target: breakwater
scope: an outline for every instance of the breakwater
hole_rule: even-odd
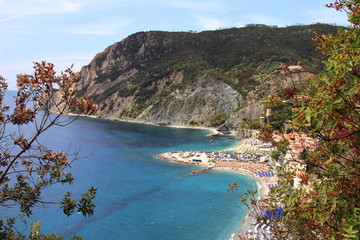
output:
[[[207,171],[215,167],[207,167],[205,168],[197,169],[191,172],[191,175],[195,175],[205,171]]]

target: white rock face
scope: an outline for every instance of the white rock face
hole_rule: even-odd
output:
[[[215,115],[223,112],[229,115],[242,104],[243,98],[239,93],[234,90],[228,85],[222,82],[213,79],[207,76],[204,76],[199,78],[195,85],[190,86],[182,91],[175,91],[168,97],[154,104],[147,110],[147,114],[141,115],[142,120],[153,122],[163,122],[171,124],[182,124],[180,125],[188,124],[192,120],[198,123],[203,123],[208,122],[209,119]]]

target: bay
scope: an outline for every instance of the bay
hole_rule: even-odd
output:
[[[214,143],[210,143],[210,138],[206,137],[207,131],[201,130],[169,128],[140,124],[88,118],[80,118],[64,128],[56,127],[52,128],[41,137],[40,142],[55,150],[66,150],[70,152],[80,151],[79,156],[85,157],[75,162],[71,170],[74,174],[75,180],[72,185],[56,185],[46,190],[42,196],[44,200],[59,201],[67,191],[72,192],[74,196],[78,196],[92,186],[98,189],[95,201],[96,207],[94,215],[86,218],[79,213],[67,218],[57,206],[51,206],[35,208],[29,222],[41,220],[43,232],[62,234],[67,239],[75,235],[80,235],[87,239],[124,239],[135,240],[139,239],[160,240],[176,239],[181,240],[189,239],[206,240],[212,239],[217,240],[229,238],[247,213],[247,209],[241,205],[236,196],[241,194],[255,184],[250,178],[229,172],[216,170],[207,171],[194,176],[189,173],[197,167],[168,162],[156,158],[157,154],[169,151],[178,151],[201,150],[205,151],[225,149],[237,144],[235,140],[217,137]],[[229,184],[235,181],[240,186],[240,190],[234,194],[225,194]],[[15,213],[16,209],[1,209],[2,218],[11,216]]]

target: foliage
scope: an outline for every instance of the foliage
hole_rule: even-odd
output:
[[[276,160],[279,160],[280,157],[285,155],[288,149],[289,143],[289,141],[287,140],[283,140],[275,143],[276,147],[276,150],[271,152],[270,157]]]
[[[32,225],[29,236],[29,239],[34,240],[61,240],[63,239],[61,235],[50,234],[46,235],[42,233],[40,228],[41,226],[41,225],[40,221],[37,221],[32,224]],[[74,236],[76,237],[71,238],[71,240],[82,240],[83,238],[79,236]]]
[[[74,72],[69,68],[59,76],[57,76],[52,63],[34,63],[35,74],[31,75],[17,75],[17,82],[18,89],[13,110],[4,101],[7,85],[5,79],[0,76],[0,134],[1,138],[0,163],[0,207],[19,207],[20,215],[30,216],[34,207],[41,204],[60,204],[66,214],[71,214],[75,209],[87,216],[92,214],[94,206],[91,200],[95,197],[96,189],[92,188],[88,192],[83,194],[78,202],[67,195],[62,203],[48,202],[41,198],[42,191],[55,184],[72,183],[73,179],[72,174],[65,172],[77,158],[77,153],[70,154],[62,151],[58,152],[49,149],[38,141],[40,135],[51,127],[56,126],[65,126],[72,122],[75,118],[65,118],[64,115],[68,114],[71,107],[75,107],[80,111],[87,114],[94,113],[98,107],[85,95],[80,98],[75,98],[74,84],[79,81],[79,74]],[[1,239],[14,239],[20,237],[19,233],[14,229],[14,219],[0,220],[0,233]],[[25,134],[22,128],[32,125],[33,133]],[[18,131],[13,133],[6,130],[10,125],[14,125]],[[31,239],[40,239],[32,236]]]
[[[126,115],[135,117],[151,103],[155,103],[168,96],[176,90],[183,89],[192,85],[201,76],[207,74],[219,81],[224,82],[240,93],[245,96],[270,77],[279,74],[279,65],[286,64],[292,65],[302,59],[302,64],[309,72],[317,72],[322,66],[321,60],[326,58],[314,50],[315,44],[310,39],[312,30],[321,33],[336,33],[336,26],[321,24],[314,24],[307,26],[293,26],[282,28],[259,25],[252,25],[242,28],[234,28],[196,33],[180,32],[163,32],[159,31],[141,32],[132,35],[108,48],[103,53],[98,54],[91,65],[96,73],[96,78],[92,79],[95,83],[114,82],[113,86],[108,88],[102,93],[92,97],[100,106],[111,96],[122,97],[135,96],[134,102],[138,105],[137,110],[130,109],[131,113]],[[183,79],[179,82],[172,82],[170,75],[179,72],[183,73]],[[159,85],[166,79],[166,87],[159,89],[155,87]]]
[[[272,151],[270,155],[271,158],[274,159],[278,160],[281,155],[281,152],[276,150],[277,151]]]
[[[225,123],[225,121],[230,117],[225,113],[221,113],[217,114],[210,119],[210,121],[209,125],[212,127],[220,126],[221,125]]]
[[[265,199],[259,204],[269,209],[274,209],[282,205],[286,207],[284,217],[277,219],[270,219],[270,224],[277,239],[359,239],[360,219],[360,179],[359,175],[360,153],[360,40],[359,32],[360,28],[360,3],[356,0],[341,0],[327,6],[337,10],[346,12],[351,25],[346,29],[339,28],[338,33],[325,35],[319,34],[313,37],[319,50],[327,57],[325,63],[325,72],[313,75],[303,83],[304,88],[294,88],[293,94],[286,94],[293,104],[292,126],[296,131],[308,133],[316,142],[314,151],[305,151],[299,155],[299,160],[305,162],[306,172],[299,171],[295,174],[300,180],[300,187],[294,187],[295,172],[284,171],[280,176],[279,188],[272,189],[269,198]],[[272,127],[268,127],[262,131],[264,137],[271,138]]]
[[[273,130],[281,130],[285,129],[287,122],[290,119],[292,115],[292,109],[294,108],[294,104],[291,102],[286,102],[279,104],[272,112],[268,119],[268,123],[275,129]]]
[[[244,116],[240,125],[240,128],[243,129],[260,129],[261,125],[260,127],[260,119],[258,118],[252,118],[245,116]]]
[[[199,125],[197,121],[193,120],[190,120],[189,123],[190,126],[198,126]]]
[[[27,237],[21,233],[13,230],[14,224],[15,219],[8,219],[8,221],[7,226],[0,222],[0,226],[5,228],[4,229],[0,228],[0,235],[1,239],[18,240],[23,240],[27,239],[36,240],[61,240],[64,238],[60,235],[52,234],[43,234],[41,231],[41,225],[40,221],[37,221],[32,224],[29,235]],[[79,236],[75,236],[70,240],[82,240],[83,238]]]

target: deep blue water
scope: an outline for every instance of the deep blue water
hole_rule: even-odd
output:
[[[139,239],[156,240],[209,240],[228,239],[247,213],[246,208],[242,206],[234,194],[225,194],[229,183],[237,182],[240,187],[238,194],[254,185],[253,181],[249,178],[228,172],[216,170],[209,171],[193,176],[188,174],[197,167],[168,162],[156,158],[156,154],[168,151],[183,150],[211,150],[228,148],[237,142],[230,139],[216,138],[214,143],[209,143],[208,132],[199,130],[169,128],[130,123],[86,118],[79,118],[72,124],[63,128],[57,127],[52,128],[42,136],[41,142],[55,150],[68,150],[72,152],[80,150],[80,156],[86,157],[75,162],[72,169],[75,179],[72,185],[59,185],[48,189],[43,195],[44,200],[60,201],[66,191],[70,191],[76,196],[93,186],[98,189],[95,201],[96,207],[94,216],[85,218],[79,213],[67,218],[57,206],[41,207],[34,209],[31,221],[38,219],[42,222],[42,232],[63,234],[66,240],[74,235],[81,235],[86,239],[114,239],[135,240]],[[1,209],[2,218],[11,216],[15,209]]]

